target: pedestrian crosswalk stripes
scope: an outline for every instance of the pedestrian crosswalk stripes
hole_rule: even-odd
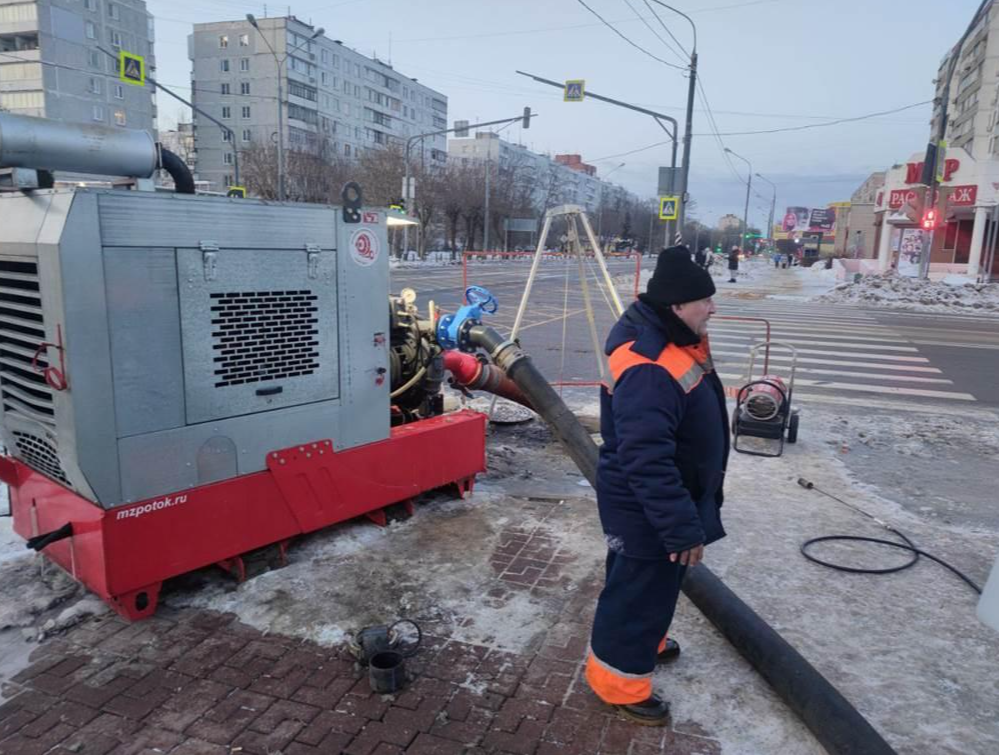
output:
[[[920,345],[896,328],[878,321],[871,314],[848,307],[814,306],[809,303],[776,302],[772,303],[726,301],[719,314],[728,316],[762,318],[770,324],[770,340],[788,343],[796,349],[798,367],[795,382],[795,401],[821,400],[827,396],[872,395],[949,402],[972,402],[977,399],[970,393],[953,389],[954,381],[921,352]],[[710,324],[712,349],[719,374],[728,386],[737,390],[747,376],[750,346],[766,339],[766,326],[756,321],[718,318]],[[792,361],[790,353],[776,348],[770,351],[768,372],[787,379]],[[763,375],[763,350],[757,353],[753,378]]]

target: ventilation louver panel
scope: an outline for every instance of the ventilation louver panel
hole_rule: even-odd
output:
[[[0,398],[6,415],[30,422],[18,422],[19,427],[41,426],[54,435],[56,423],[52,388],[48,385],[42,372],[48,365],[48,352],[41,351],[33,367],[32,363],[39,346],[47,341],[37,266],[36,262],[16,260],[0,260]],[[20,458],[31,467],[55,480],[70,485],[59,459],[58,450],[48,432],[34,434],[21,429],[13,432]]]
[[[13,434],[16,440],[19,455],[29,466],[51,478],[59,481],[69,487],[70,483],[62,467],[54,447],[46,440],[31,434],[14,430]]]
[[[296,377],[313,374],[319,367],[318,297],[310,290],[288,290],[284,291],[211,293],[211,304],[215,384],[217,388]]]

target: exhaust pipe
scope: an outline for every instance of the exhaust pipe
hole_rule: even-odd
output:
[[[89,174],[149,178],[158,167],[156,144],[149,132],[88,124],[65,123],[44,118],[0,113],[0,167],[39,169]]]

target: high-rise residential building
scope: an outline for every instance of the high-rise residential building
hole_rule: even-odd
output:
[[[258,29],[245,20],[197,24],[188,39],[192,71],[193,103],[230,127],[233,137],[195,112],[194,117],[198,175],[219,190],[234,183],[234,151],[275,144],[277,137],[279,80],[282,99],[281,113],[285,150],[327,150],[330,155],[351,160],[366,150],[404,142],[413,135],[447,128],[447,97],[394,69],[389,63],[359,53],[324,35],[313,38],[316,29],[292,16],[257,19]],[[422,139],[423,158],[443,164],[446,160],[446,137],[439,136]]]
[[[938,160],[939,194],[934,230],[930,240],[929,275],[938,276],[960,273],[968,276],[999,275],[999,254],[992,256],[986,242],[993,234],[990,212],[999,200],[999,85],[999,4],[989,1],[961,46],[955,44],[942,58],[934,84],[936,91],[928,141],[936,140],[942,114],[943,92],[951,62],[957,60],[950,83],[945,134],[946,149],[942,160]],[[921,211],[924,193],[923,166],[926,144],[913,144],[909,156],[897,155],[895,164],[887,170],[883,190],[875,200],[877,255],[881,269],[920,270],[920,257],[906,250],[922,249],[923,235]]]
[[[116,55],[122,50],[144,57],[147,74],[155,76],[153,19],[142,0],[0,0],[0,109],[19,114],[45,117],[62,121],[98,123],[156,132],[156,108],[151,88],[125,84],[119,77],[118,60],[100,51],[99,46]]]
[[[741,230],[743,222],[742,218],[730,213],[723,216],[719,219],[718,225],[718,229],[722,231],[728,231],[733,230],[737,231]]]
[[[534,203],[540,211],[562,203],[577,204],[590,211],[595,211],[600,205],[627,199],[637,202],[638,198],[622,187],[600,179],[594,166],[583,163],[580,155],[558,155],[554,158],[532,152],[523,146],[506,141],[494,132],[479,132],[469,138],[453,138],[448,141],[448,159],[461,164],[490,162],[504,169],[512,167],[529,173]]]

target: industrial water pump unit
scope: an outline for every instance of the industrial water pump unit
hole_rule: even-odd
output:
[[[193,180],[183,163],[143,133],[0,114],[0,424],[7,455],[0,458],[0,478],[9,485],[15,531],[130,620],[151,615],[164,579],[215,563],[240,571],[243,555],[267,545],[283,547],[296,535],[365,514],[379,519],[385,506],[408,501],[420,492],[451,484],[466,492],[485,466],[484,415],[465,410],[444,414],[439,392],[443,371],[442,349],[433,341],[434,323],[421,321],[410,297],[390,297],[386,212],[362,206],[359,186],[347,185],[343,206],[303,205],[193,194]],[[52,171],[133,178],[130,189],[53,186]],[[172,174],[177,191],[155,191],[148,179],[161,167]]]

